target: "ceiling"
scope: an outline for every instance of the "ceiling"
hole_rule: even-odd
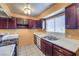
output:
[[[49,15],[50,14],[55,12],[70,5],[72,3],[30,3],[32,8],[32,14],[28,16],[29,15],[24,14],[24,11],[25,3],[0,3],[0,9],[2,8],[3,10],[3,14],[5,14],[6,13],[8,17],[16,17],[20,18],[27,19],[39,20],[44,17]],[[2,13],[1,9],[0,12],[0,17]]]
[[[30,16],[37,16],[50,7],[51,4],[52,6],[52,3],[29,3],[31,6],[32,14],[31,12]],[[9,8],[10,8],[12,13],[21,14],[22,15],[26,15],[26,16],[28,15],[24,14],[24,8],[26,5],[26,3],[8,3]]]

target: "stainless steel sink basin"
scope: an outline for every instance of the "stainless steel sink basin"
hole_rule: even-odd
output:
[[[43,39],[54,40],[58,40],[58,38],[51,36],[46,36],[42,38],[45,38]]]

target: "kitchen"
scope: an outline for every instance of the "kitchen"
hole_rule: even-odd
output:
[[[31,56],[35,55],[40,56],[38,55],[43,56],[79,56],[79,35],[78,37],[79,31],[79,21],[78,14],[79,4],[77,3],[72,3],[74,4],[70,3],[31,3],[33,4],[29,3],[28,4],[18,3],[12,3],[14,4],[9,3],[5,4],[7,3],[3,4],[0,4],[1,8],[2,8],[6,11],[8,12],[3,13],[4,15],[5,13],[8,15],[5,17],[0,17],[0,39],[1,37],[0,44],[0,51],[4,51],[8,50],[4,48],[6,48],[6,46],[11,46],[14,48],[10,49],[14,52],[13,53],[8,49],[11,54],[10,55],[24,56],[28,56],[32,55]],[[38,12],[34,11],[34,13],[32,12],[31,14],[29,11],[28,14],[25,14],[21,13],[20,11],[24,5],[26,6],[30,6],[31,4],[31,8],[34,8],[39,11]],[[8,52],[4,53],[2,53],[4,52],[0,53],[0,55],[8,55]],[[24,8],[26,9],[23,9],[25,13],[28,13],[25,10],[28,8]],[[32,46],[30,48],[30,45],[34,45]],[[2,13],[3,11],[1,11],[1,15]],[[30,50],[35,50],[33,51]],[[32,15],[29,15],[30,14]],[[41,15],[38,15],[39,14]],[[13,45],[15,46],[12,46]]]

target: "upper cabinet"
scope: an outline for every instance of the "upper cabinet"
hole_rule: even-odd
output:
[[[29,19],[28,23],[29,21],[29,28],[34,28],[35,27],[35,23],[34,20]]]
[[[13,18],[6,18],[0,17],[0,29],[12,29],[16,28],[16,20]]]
[[[35,22],[36,28],[42,28],[42,20],[36,20]]]
[[[8,18],[4,18],[0,17],[0,29],[30,29],[28,28],[32,29],[36,28],[34,29],[38,28],[42,28],[42,20],[36,20],[26,19],[14,18],[16,17]]]
[[[7,28],[10,29],[15,29],[16,27],[16,19],[14,18],[8,18],[7,21]]]
[[[75,4],[77,5],[77,27],[79,30],[79,4]]]
[[[65,8],[65,17],[66,25],[66,29],[75,29],[79,28],[79,11],[78,4],[73,4]]]
[[[32,20],[30,18],[28,24],[29,22],[29,28],[34,28],[32,29],[37,28],[42,28],[42,20]]]
[[[7,22],[6,18],[1,18],[0,16],[0,29],[6,29],[7,27]]]
[[[23,19],[17,18],[16,21],[16,27],[20,29],[21,29],[24,28],[22,29],[28,28],[29,24],[28,25],[28,20],[27,19]]]

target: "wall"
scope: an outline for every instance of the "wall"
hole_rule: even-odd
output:
[[[46,16],[56,11],[66,7],[70,5],[71,4],[73,3],[54,3],[56,4],[49,6],[51,7],[47,9],[39,15],[38,14],[38,18],[41,18]]]
[[[79,29],[66,29],[66,37],[73,39],[75,39],[79,40]]]
[[[43,30],[39,29],[0,29],[0,33],[3,32],[18,33],[20,35],[19,38],[19,43],[18,41],[20,47],[21,46],[32,44],[34,39],[33,34],[35,32],[39,32]]]

